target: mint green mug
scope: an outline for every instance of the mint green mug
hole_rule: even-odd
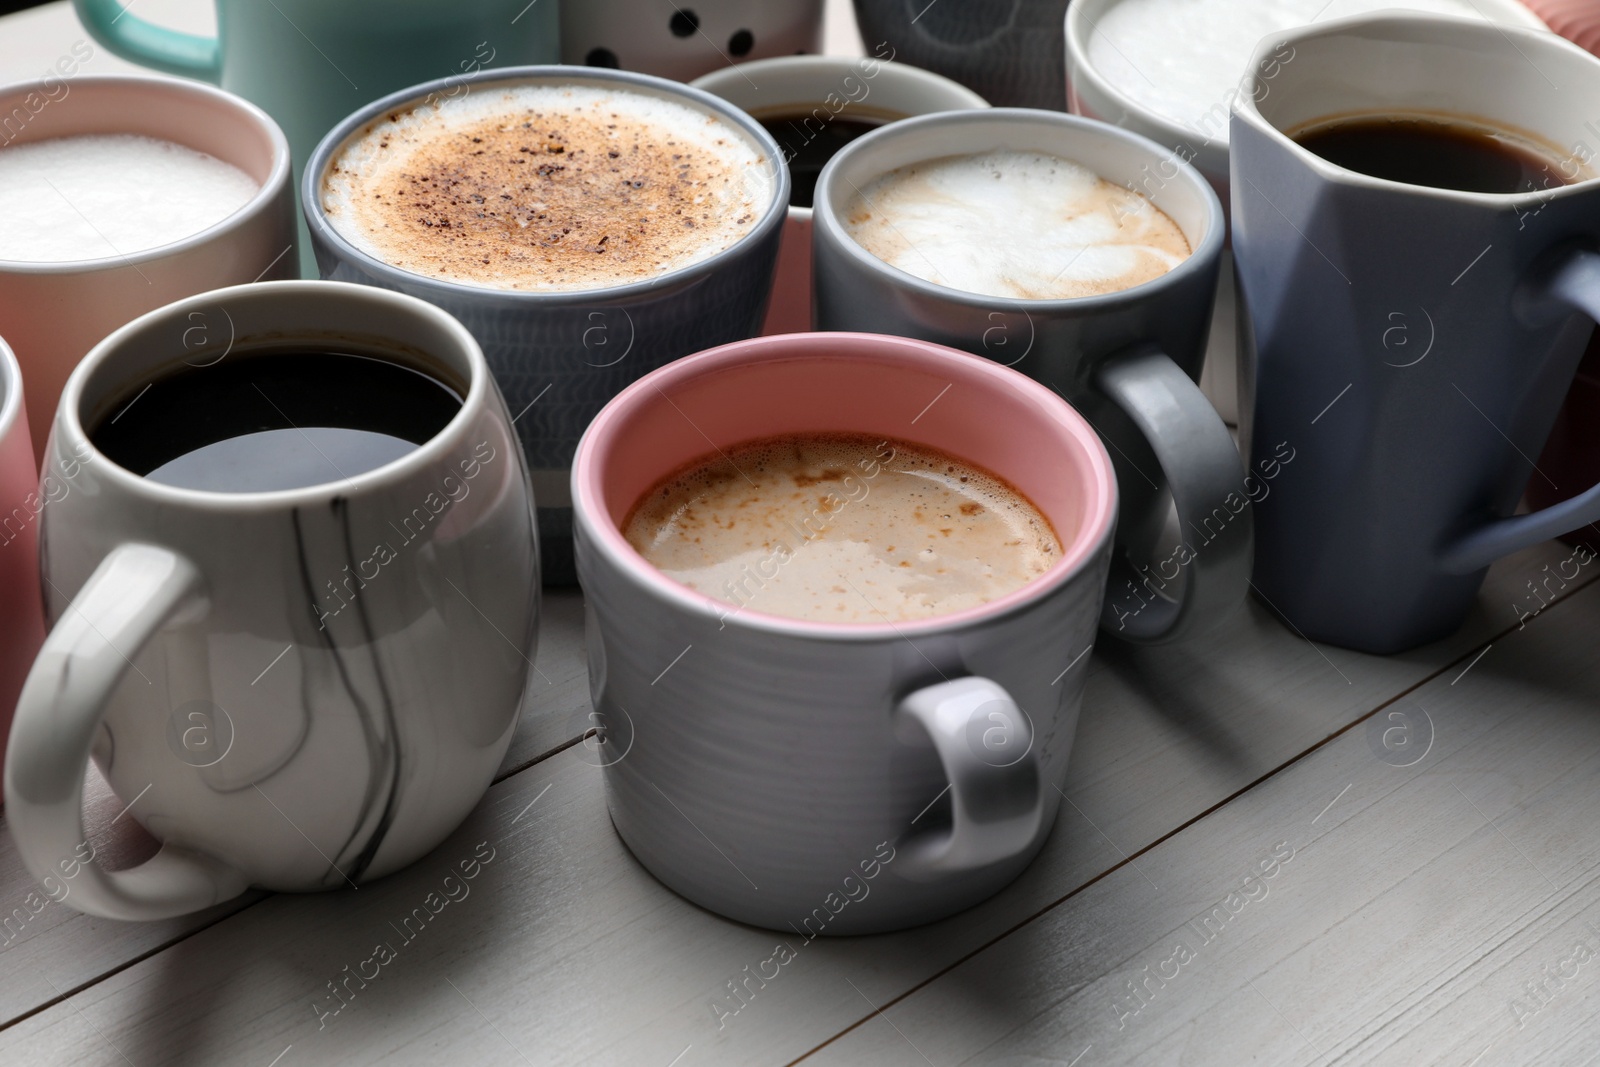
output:
[[[303,167],[321,137],[344,117],[373,100],[410,85],[494,66],[552,63],[559,60],[558,0],[216,0],[219,33],[215,39],[174,31],[138,18],[115,0],[73,0],[78,16],[95,40],[128,61],[214,83],[260,106],[282,126],[291,148],[297,192]],[[316,277],[309,241],[301,234],[302,273]]]

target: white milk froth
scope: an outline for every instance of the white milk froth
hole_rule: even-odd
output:
[[[0,148],[0,244],[0,261],[59,262],[126,256],[182,240],[220,222],[250,202],[260,185],[242,170],[209,155],[165,140],[127,134],[64,137]]]
[[[907,273],[947,287],[981,295],[1023,299],[1062,299],[1102,294],[1126,289],[1163,275],[1188,257],[1192,249],[1176,224],[1139,193],[1106,181],[1084,166],[1041,152],[996,151],[977,155],[949,157],[904,167],[880,176],[852,196],[843,220],[851,237],[874,256]]]
[[[662,481],[640,501],[624,525],[625,538],[652,565],[681,584],[737,608],[820,622],[876,624],[957,613],[1009,594],[1048,571],[1061,557],[1062,547],[1047,519],[1018,491],[986,471],[927,448],[867,437],[822,434],[775,438],[727,450]]]
[[[591,85],[474,86],[469,93],[392,111],[363,130],[333,159],[323,183],[323,208],[336,231],[368,255],[414,273],[482,287],[536,291],[575,291],[634,283],[700,262],[730,247],[752,230],[776,196],[775,166],[755,140],[722,118],[671,99]]]
[[[1227,143],[1229,106],[1245,78],[1257,45],[1265,38],[1309,23],[1390,10],[1400,10],[1483,18],[1469,0],[1301,0],[1125,0],[1110,7],[1096,25],[1087,45],[1090,64],[1114,87],[1143,106],[1216,142]],[[1293,62],[1288,52],[1281,61]]]

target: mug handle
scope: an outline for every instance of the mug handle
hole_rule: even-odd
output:
[[[1500,558],[1600,520],[1600,483],[1580,494],[1562,502],[1526,514],[1490,520],[1453,539],[1441,552],[1440,565],[1448,574],[1468,574],[1481,570]],[[1524,316],[1538,324],[1577,310],[1600,323],[1600,254],[1580,248],[1561,255],[1547,279],[1535,284],[1533,297],[1523,306]]]
[[[121,58],[171,74],[186,76],[215,84],[220,81],[220,48],[217,38],[194,35],[169,29],[144,20],[128,11],[118,0],[74,0],[74,7],[80,21],[96,41]]]
[[[1142,582],[1148,587],[1149,569],[1141,580],[1132,562],[1119,552],[1113,560],[1100,622],[1105,632],[1137,644],[1167,643],[1216,624],[1245,599],[1253,556],[1253,513],[1245,488],[1245,469],[1228,428],[1199,388],[1169,356],[1147,346],[1109,360],[1097,373],[1097,384],[1137,425],[1153,449],[1176,506],[1179,529],[1189,552],[1178,573],[1188,570],[1181,597],[1169,600],[1151,589],[1148,603],[1136,593]],[[1141,606],[1125,612],[1115,594],[1125,587],[1134,590]],[[1226,506],[1230,495],[1242,502],[1238,512]]]
[[[895,712],[896,735],[911,741],[921,729],[931,738],[947,776],[951,801],[951,829],[946,835],[914,833],[905,840],[897,869],[914,880],[927,880],[988,867],[1022,854],[1035,842],[1043,819],[1042,777],[1031,724],[1003,687],[985,677],[965,677],[916,690],[902,699]]]
[[[141,648],[171,617],[201,598],[201,578],[193,563],[166,549],[146,544],[120,544],[98,566],[48,636],[24,686],[15,714],[5,768],[6,818],[27,868],[35,877],[60,876],[76,866],[71,902],[80,911],[109,919],[157,920],[196,911],[241,894],[250,884],[242,873],[204,853],[167,844],[152,858],[131,870],[107,871],[76,853],[84,841],[82,802],[87,759],[109,697]]]

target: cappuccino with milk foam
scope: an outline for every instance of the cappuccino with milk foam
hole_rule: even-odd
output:
[[[1014,592],[1048,571],[1062,556],[1062,545],[1047,519],[1018,491],[988,471],[924,446],[846,433],[775,437],[719,452],[666,477],[638,501],[623,528],[627,541],[652,565],[684,586],[739,608],[819,623],[881,623],[921,619],[970,609]]]
[[[1141,194],[1109,182],[1083,166],[1044,152],[998,150],[981,154],[943,158],[899,168],[873,180],[852,197],[843,218],[848,234],[870,254],[905,272],[942,286],[986,296],[1038,300],[1093,296],[1127,289],[1162,276],[1190,256],[1190,245],[1176,223]]]
[[[447,281],[495,289],[568,292],[607,288],[644,281],[710,258],[751,232],[777,192],[773,164],[756,140],[714,114],[662,97],[607,86],[528,84],[478,87],[466,95],[425,101],[386,113],[359,133],[335,156],[322,183],[322,204],[332,227],[361,251],[402,270]]]

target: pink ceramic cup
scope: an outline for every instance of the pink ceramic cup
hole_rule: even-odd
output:
[[[645,866],[669,887],[710,910],[751,924],[815,934],[869,933],[928,922],[983,900],[1013,879],[1042,847],[1059,805],[1107,575],[1118,498],[1113,468],[1097,434],[1080,415],[1047,388],[997,363],[930,343],[880,334],[813,333],[758,338],[702,352],[654,371],[619,394],[595,419],[577,448],[572,479],[578,570],[587,599],[591,696],[603,734],[609,809],[619,834]],[[660,479],[687,463],[756,438],[810,432],[859,432],[931,446],[999,474],[1028,497],[1052,523],[1065,550],[1055,566],[1020,590],[969,610],[921,620],[831,624],[768,615],[711,599],[669,579],[631,548],[620,530],[634,504]],[[757,585],[773,576],[770,557],[753,564],[746,579]]]
[[[17,696],[45,635],[37,549],[38,519],[47,495],[60,482],[48,482],[42,487],[30,437],[19,366],[9,347],[0,339],[0,766],[4,766],[4,755]]]
[[[35,453],[41,455],[64,383],[83,356],[108,333],[146,312],[197,293],[236,284],[296,277],[295,217],[288,145],[279,127],[258,107],[219,89],[188,80],[142,75],[78,75],[66,80],[52,78],[0,88],[1,143],[8,147],[54,138],[90,134],[138,134],[174,142],[210,154],[243,170],[260,184],[255,196],[231,216],[183,240],[128,255],[63,262],[0,261],[0,336],[10,344],[22,368]],[[210,345],[226,322],[197,322],[196,342]],[[7,205],[5,211],[27,210],[25,205]]]

